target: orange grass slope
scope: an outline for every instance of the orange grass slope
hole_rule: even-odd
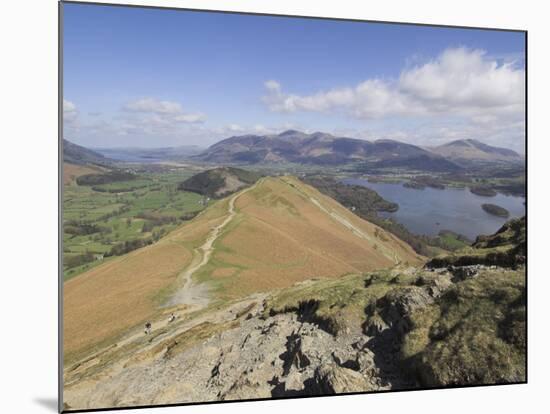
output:
[[[174,281],[178,272],[191,258],[190,252],[182,246],[172,242],[162,241],[154,245],[134,251],[122,257],[114,259],[64,283],[64,351],[68,354],[103,340],[141,322],[155,312],[155,295]]]
[[[191,262],[194,248],[204,240],[211,227],[223,219],[227,202],[221,201],[202,213],[194,220],[178,228],[156,243],[113,259],[65,282],[63,295],[64,345],[65,358],[70,358],[76,354],[112,338],[145,321],[155,317],[161,310],[159,300],[176,285],[177,277]]]
[[[290,286],[296,282],[316,277],[333,278],[348,274],[390,267],[398,263],[418,264],[423,260],[405,243],[376,226],[359,218],[335,201],[292,177],[264,178],[248,191],[244,191],[235,198],[235,215],[214,243],[211,259],[192,278],[209,283],[212,300],[234,298],[261,291]],[[156,243],[109,261],[64,283],[64,348],[66,359],[88,351],[96,345],[104,344],[162,312],[160,300],[178,285],[178,275],[190,265],[198,247],[203,243],[214,228],[226,219],[232,195],[215,203],[190,222],[183,225]]]
[[[241,296],[255,292],[290,286],[296,282],[312,278],[335,278],[346,274],[365,272],[401,264],[417,265],[425,259],[416,254],[410,246],[377,226],[358,217],[337,202],[293,177],[264,178],[259,184],[236,200],[237,215],[216,243],[211,263],[200,272],[200,279],[212,282],[219,294],[228,298]]]

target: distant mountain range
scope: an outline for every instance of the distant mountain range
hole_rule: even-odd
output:
[[[64,161],[69,163],[82,165],[87,164],[91,164],[109,166],[117,162],[143,163],[174,160],[182,160],[201,153],[205,149],[197,146],[184,146],[160,148],[137,148],[133,147],[111,148],[98,148],[90,149],[63,139],[63,147]]]
[[[169,160],[181,160],[201,153],[205,149],[200,147],[192,145],[185,146],[158,148],[98,148],[93,150],[112,159],[125,162],[142,162],[140,163],[155,162]]]
[[[514,151],[490,146],[474,140],[454,141],[448,144],[433,148],[425,148],[393,140],[384,139],[372,141],[343,137],[336,137],[330,134],[318,132],[309,134],[293,130],[289,130],[277,135],[250,135],[236,136],[220,141],[193,158],[197,160],[215,163],[250,164],[286,162],[319,165],[340,165],[350,163],[362,162],[373,168],[406,168],[430,171],[459,171],[463,168],[465,161],[473,160],[494,161],[523,161],[522,157]]]
[[[369,169],[394,168],[434,172],[459,172],[472,166],[502,163],[521,165],[524,161],[524,157],[509,149],[494,147],[472,139],[458,140],[439,146],[426,148],[394,140],[384,139],[370,141],[345,137],[337,137],[327,133],[318,132],[309,134],[294,130],[289,130],[276,135],[249,135],[235,136],[222,140],[204,150],[196,146],[186,146],[150,149],[138,148],[114,148],[90,150],[65,140],[65,160],[78,164],[87,163],[105,165],[116,161],[131,162],[147,162],[191,160],[226,165],[247,165],[293,163],[321,166],[334,166],[352,164]]]

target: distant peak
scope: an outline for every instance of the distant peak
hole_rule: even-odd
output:
[[[319,131],[317,131],[313,133],[310,135],[313,137],[333,137],[333,135],[332,134]]]
[[[301,132],[297,130],[289,129],[279,134],[278,136],[282,137],[284,136],[288,136],[298,134],[302,134]]]
[[[378,139],[373,142],[378,143],[396,143],[403,144],[402,142],[395,140],[387,138],[381,138],[383,139]]]
[[[479,141],[474,139],[458,139],[460,140],[455,140],[443,145],[451,146],[454,145],[462,145],[469,144],[476,145],[483,144]]]
[[[481,153],[488,154],[493,156],[498,155],[496,156],[512,157],[517,158],[521,156],[513,150],[508,148],[498,147],[486,144],[478,140],[474,139],[462,139],[452,141],[446,144],[441,145],[439,148],[443,149],[448,148],[458,151],[477,151],[480,155]]]

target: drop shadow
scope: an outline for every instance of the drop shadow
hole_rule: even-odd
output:
[[[33,400],[36,404],[41,406],[47,409],[52,412],[58,412],[58,399],[56,398],[47,398],[37,397],[39,398],[34,398]]]

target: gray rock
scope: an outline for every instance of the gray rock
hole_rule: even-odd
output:
[[[388,329],[389,325],[378,314],[379,309],[370,318],[373,327],[367,337],[361,330],[340,332],[335,336],[315,324],[300,320],[296,313],[290,312],[267,317],[259,315],[248,318],[244,315],[230,328],[220,324],[220,331],[199,342],[191,342],[186,348],[184,339],[169,352],[165,352],[167,346],[175,341],[175,337],[157,338],[158,343],[144,345],[144,349],[138,349],[127,358],[135,358],[139,363],[128,362],[114,365],[101,376],[84,382],[85,389],[68,388],[67,401],[74,409],[102,406],[118,406],[181,403],[304,395],[355,392],[386,389],[399,384],[391,377],[397,375],[386,367],[380,370],[381,359],[370,350],[368,345],[373,337]],[[387,305],[396,313],[407,312],[432,298],[427,294],[415,290],[391,294]],[[227,321],[234,321],[234,313],[227,312]],[[196,323],[185,329],[199,329],[200,325]],[[185,330],[179,330],[180,338],[185,338]],[[157,353],[151,351],[152,347],[160,349]]]
[[[350,369],[341,367],[335,364],[326,364],[321,366],[315,371],[314,380],[315,385],[319,394],[335,394],[363,391],[370,391],[373,389],[373,385],[365,379],[365,377],[359,373]]]
[[[452,280],[454,283],[458,282],[473,278],[478,276],[479,272],[484,266],[478,265],[471,265],[469,266],[449,266],[448,271],[453,274]]]

